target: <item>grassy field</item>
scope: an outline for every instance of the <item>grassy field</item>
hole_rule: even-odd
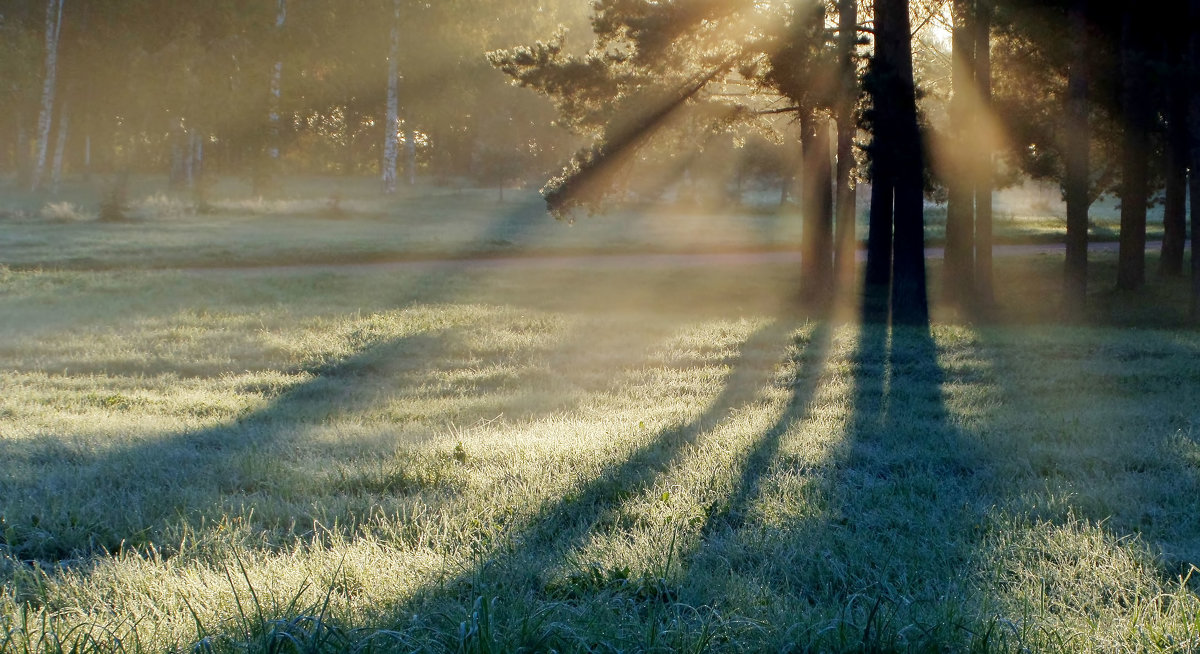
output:
[[[1112,326],[1120,321],[1178,323],[1181,284],[1157,283],[1135,298],[1099,291],[1092,297],[1097,327],[1053,325],[1059,259],[1043,256],[998,261],[1008,321],[988,328],[940,320],[932,330],[893,330],[814,320],[795,307],[795,269],[772,264],[719,267],[418,267],[262,270],[2,270],[0,285],[0,652],[54,651],[196,652],[407,651],[1194,651],[1200,647],[1200,596],[1193,565],[1200,562],[1200,332]],[[1110,259],[1092,266],[1098,290],[1112,278]],[[81,245],[56,251],[61,262],[91,250]],[[158,223],[145,222],[145,243],[160,238]],[[4,256],[35,258],[10,240]],[[61,224],[62,237],[92,225]]]
[[[747,196],[747,204],[718,211],[670,204],[618,210],[607,216],[583,217],[568,227],[551,220],[534,190],[508,191],[500,202],[496,190],[427,185],[387,199],[379,195],[376,180],[363,178],[303,178],[282,180],[275,200],[251,195],[244,181],[222,178],[210,192],[209,213],[195,214],[195,201],[189,193],[167,194],[162,178],[134,178],[128,192],[127,221],[99,222],[99,208],[113,181],[99,177],[65,187],[59,194],[31,193],[0,179],[0,263],[15,269],[60,268],[83,270],[103,268],[160,268],[384,261],[427,258],[598,252],[694,252],[798,249],[801,223],[794,208]],[[997,195],[996,241],[1014,243],[1062,241],[1065,230],[1063,215],[1043,190],[1021,188]],[[1119,219],[1107,202],[1100,202],[1093,212],[1093,239],[1115,240]],[[944,207],[930,207],[927,217],[929,243],[938,244],[944,232]],[[866,236],[866,195],[860,200],[859,235]],[[1150,221],[1150,239],[1161,238],[1161,223]]]

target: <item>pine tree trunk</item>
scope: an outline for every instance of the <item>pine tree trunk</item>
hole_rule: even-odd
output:
[[[944,167],[946,171],[947,205],[943,286],[943,297],[949,304],[961,306],[970,300],[974,287],[974,187],[970,158],[977,156],[968,140],[968,125],[973,114],[972,105],[976,95],[975,64],[975,20],[971,8],[972,0],[954,0],[952,5],[953,17],[952,48],[952,97],[949,108],[949,138],[951,142]]]
[[[62,181],[65,147],[68,136],[69,117],[68,106],[65,100],[61,105],[54,154],[51,166],[51,188],[53,193],[57,193]]]
[[[836,228],[836,243],[834,267],[836,278],[835,283],[839,288],[848,286],[853,274],[857,244],[856,227],[856,192],[852,177],[854,166],[853,137],[856,131],[855,105],[858,96],[857,79],[854,57],[857,39],[857,0],[839,0],[839,31],[838,48],[842,77],[837,109]]]
[[[1136,290],[1144,284],[1145,276],[1146,215],[1147,211],[1148,182],[1149,133],[1151,118],[1147,99],[1148,87],[1140,10],[1127,6],[1123,19],[1121,46],[1122,107],[1125,125],[1122,149],[1121,214],[1117,287],[1123,290]]]
[[[398,114],[398,62],[400,39],[400,18],[401,0],[393,0],[393,14],[389,45],[387,91],[383,159],[381,163],[383,189],[386,194],[395,193],[397,186],[397,163],[399,151],[399,140],[400,126]]]
[[[975,185],[975,278],[976,292],[974,301],[977,308],[988,313],[994,304],[993,255],[993,208],[992,203],[994,166],[990,130],[988,118],[991,114],[992,104],[990,43],[992,9],[990,0],[978,0],[976,8],[975,75],[979,96],[976,131],[981,135],[979,151],[978,175]]]
[[[801,291],[805,301],[820,306],[831,296],[832,273],[833,267],[832,253],[833,203],[831,181],[832,171],[830,165],[830,139],[828,127],[810,110],[802,114],[801,123],[803,135],[804,168],[803,185],[803,233]]]
[[[1071,42],[1071,60],[1069,72],[1066,116],[1065,197],[1067,208],[1066,258],[1064,276],[1064,309],[1073,318],[1081,317],[1086,304],[1088,259],[1089,161],[1090,134],[1088,95],[1089,91],[1088,48],[1088,0],[1075,0],[1070,10]]]
[[[876,0],[876,24],[879,52],[885,59],[884,71],[893,81],[883,107],[878,106],[882,98],[876,98],[877,110],[892,117],[886,134],[889,140],[880,145],[894,153],[896,166],[893,173],[894,233],[891,295],[892,324],[925,325],[929,320],[925,269],[923,197],[924,186],[922,146],[917,118],[916,98],[912,62],[911,37],[908,0]]]
[[[61,29],[64,0],[48,0],[45,27],[45,58],[42,95],[38,123],[36,152],[31,179],[31,186],[35,190],[41,186],[47,161],[56,88],[59,39]]]

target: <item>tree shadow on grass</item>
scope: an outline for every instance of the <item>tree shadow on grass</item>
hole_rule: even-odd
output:
[[[426,586],[400,608],[402,615],[427,610],[447,598],[468,602],[478,596],[526,597],[530,595],[559,598],[573,591],[567,587],[547,587],[540,572],[570,561],[591,536],[613,530],[616,514],[626,502],[653,487],[673,465],[719,423],[759,399],[762,388],[771,381],[772,366],[761,366],[764,358],[776,359],[787,343],[796,325],[783,319],[756,329],[741,345],[717,396],[700,415],[651,435],[628,456],[562,496],[545,503],[488,551],[477,554],[471,564],[454,576]]]
[[[695,558],[687,583],[696,603],[714,606],[724,615],[740,615],[774,625],[764,641],[773,647],[836,651],[948,648],[970,645],[975,622],[970,561],[977,551],[979,517],[991,504],[984,481],[992,475],[991,466],[949,416],[942,394],[946,378],[938,364],[937,349],[928,330],[863,325],[850,365],[852,410],[840,442],[834,437],[823,454],[788,455],[767,478],[747,480],[754,469],[748,466],[739,487],[760,489],[737,494],[744,503],[761,508],[742,511],[749,519],[723,521]],[[782,423],[767,433],[785,432],[790,440],[801,436]],[[813,418],[797,412],[792,419]]]
[[[270,398],[254,411],[200,430],[130,437],[112,446],[91,435],[49,435],[28,439],[0,439],[0,516],[4,516],[0,545],[17,558],[52,563],[100,553],[151,547],[168,556],[180,548],[181,541],[202,538],[207,530],[228,530],[232,519],[250,535],[250,547],[277,545],[303,538],[315,522],[334,523],[348,531],[381,505],[401,505],[416,493],[441,491],[461,474],[452,459],[438,460],[422,455],[422,441],[437,437],[437,431],[494,419],[525,421],[571,408],[593,387],[645,356],[645,348],[625,348],[584,371],[579,364],[561,371],[550,368],[595,344],[594,326],[571,324],[548,341],[526,340],[526,330],[552,329],[511,312],[496,310],[467,318],[468,324],[432,323],[409,335],[371,337],[349,356],[317,364],[279,379],[278,386],[238,388],[237,393],[257,393]],[[469,336],[474,329],[492,338],[511,327],[512,341],[477,343]],[[144,410],[115,404],[132,399],[96,398],[112,411]],[[364,458],[376,458],[376,465],[361,465]],[[419,319],[401,313],[395,320]],[[432,465],[436,474],[423,474]]]

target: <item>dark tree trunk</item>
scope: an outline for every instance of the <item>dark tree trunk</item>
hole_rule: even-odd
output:
[[[876,138],[887,137],[877,148],[893,151],[896,165],[893,173],[894,231],[891,303],[892,323],[897,324],[928,324],[928,308],[924,257],[923,174],[923,156],[917,117],[915,86],[913,75],[910,25],[907,0],[876,0],[877,58],[882,58],[881,72],[891,83],[886,99],[876,97],[877,110],[892,117],[883,120],[890,127]]]
[[[1187,32],[1176,28],[1172,30],[1167,47],[1168,64],[1170,72],[1167,94],[1168,105],[1167,118],[1164,223],[1164,231],[1159,270],[1160,275],[1168,277],[1182,276],[1187,227],[1186,206],[1189,135],[1187,124],[1188,103],[1187,96],[1189,92],[1185,61]]]
[[[990,128],[983,122],[990,113],[992,104],[990,46],[991,20],[992,9],[990,0],[978,0],[976,9],[975,72],[979,95],[979,105],[976,129],[982,141],[977,154],[979,160],[975,191],[975,261],[976,307],[988,311],[994,303],[993,264],[992,260],[993,220],[992,202],[993,184],[993,160],[991,138],[988,132]]]
[[[1121,216],[1117,287],[1124,290],[1136,290],[1145,282],[1145,256],[1148,183],[1149,131],[1151,119],[1147,95],[1148,89],[1142,21],[1146,20],[1140,14],[1140,10],[1127,5],[1123,17],[1121,47],[1122,108],[1125,123],[1122,151]]]
[[[1069,17],[1072,47],[1066,113],[1065,197],[1067,208],[1067,227],[1064,290],[1064,308],[1071,317],[1080,318],[1086,303],[1088,258],[1089,162],[1090,133],[1088,97],[1089,89],[1087,0],[1074,0]]]
[[[837,285],[846,287],[853,274],[856,246],[856,194],[852,176],[854,165],[853,138],[856,128],[855,104],[858,94],[854,55],[857,39],[857,0],[839,0],[839,34],[838,47],[842,77],[837,113],[836,227],[835,273]]]
[[[1190,96],[1189,100],[1190,154],[1191,172],[1189,180],[1190,197],[1191,263],[1191,314],[1193,322],[1200,322],[1200,252],[1196,249],[1200,241],[1200,82],[1200,31],[1193,29],[1190,35],[1188,63]],[[1189,6],[1189,25],[1200,24],[1200,0],[1191,0]]]
[[[863,320],[869,322],[887,322],[892,263],[894,176],[889,154],[873,148],[872,158],[870,163],[871,185],[863,306]],[[880,125],[876,124],[873,142],[878,145],[880,137]]]
[[[830,139],[828,126],[810,110],[802,116],[804,164],[802,205],[803,219],[802,275],[801,280],[802,294],[806,301],[821,304],[832,295],[833,256],[832,252],[833,206],[830,159]]]
[[[973,113],[972,106],[976,93],[974,72],[975,48],[975,21],[970,8],[971,0],[954,0],[952,5],[954,26],[952,36],[952,98],[949,109],[951,146],[944,166],[947,191],[947,206],[943,286],[943,297],[951,305],[961,305],[967,302],[973,293],[974,253],[974,188],[969,159],[976,156],[967,139],[968,124]]]

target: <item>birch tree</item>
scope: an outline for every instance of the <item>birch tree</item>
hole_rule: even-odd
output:
[[[280,156],[280,118],[282,94],[282,80],[283,68],[282,53],[279,52],[273,67],[270,83],[270,104],[268,117],[270,141],[268,145],[268,155],[273,167]],[[281,37],[286,22],[286,0],[277,0],[277,9],[275,25],[277,38]]]
[[[399,78],[398,63],[400,40],[400,18],[401,0],[393,0],[393,12],[388,50],[386,113],[384,124],[384,148],[382,166],[382,177],[384,193],[391,194],[396,191],[397,181],[397,166],[400,124],[398,112],[398,90]]]
[[[69,119],[68,104],[65,100],[61,104],[61,109],[59,113],[58,126],[54,154],[51,167],[51,188],[56,194],[62,181],[65,147],[68,136],[68,123]]]
[[[32,175],[31,186],[35,189],[40,188],[46,165],[52,124],[57,77],[59,40],[61,31],[64,0],[47,0],[47,7],[45,27],[45,59],[40,111],[38,120],[36,154],[35,163]]]

